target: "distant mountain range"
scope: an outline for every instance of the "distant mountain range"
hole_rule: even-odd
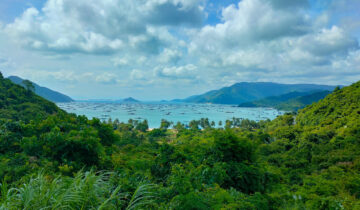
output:
[[[96,99],[80,100],[77,101],[81,102],[89,102],[106,103],[140,103],[142,102],[138,100],[131,97],[127,97],[129,98],[115,100],[109,99]]]
[[[75,101],[71,98],[70,97],[58,92],[45,87],[39,86],[38,84],[34,83],[33,84],[35,88],[35,93],[40,96],[48,100],[56,103],[59,102],[70,102]],[[9,79],[14,83],[19,85],[24,86],[22,82],[23,82],[24,79],[21,78],[16,76],[9,76],[8,79]]]
[[[171,101],[174,102],[202,103],[229,104],[241,104],[246,102],[250,102],[262,99],[273,96],[278,96],[289,93],[294,92],[326,91],[332,91],[336,86],[321,85],[309,84],[282,84],[266,82],[256,82],[252,83],[246,82],[237,83],[229,87],[225,87],[218,90],[213,90],[200,95],[193,96],[183,99],[175,99]]]
[[[183,99],[175,99],[171,101],[160,101],[164,103],[168,102],[204,103],[225,104],[235,104],[244,107],[272,107],[283,110],[296,110],[323,98],[333,90],[336,86],[308,84],[282,84],[266,82],[256,82],[252,83],[248,82],[240,82],[229,87],[225,87],[218,90],[213,90],[200,95],[196,95]],[[35,89],[35,93],[44,98],[53,102],[71,102],[75,100],[63,94],[45,87],[42,87],[33,82]],[[113,100],[102,99],[94,100],[81,100],[88,102],[103,102],[126,103],[140,103],[142,102],[131,97],[125,99]],[[15,76],[11,76],[7,78],[19,85],[24,86],[22,78]]]
[[[127,98],[126,98],[121,101],[121,102],[126,103],[140,103],[140,101],[135,99],[131,97]]]
[[[329,94],[332,92],[328,91],[324,90],[326,91],[321,91],[299,92],[293,92],[278,96],[275,96],[269,97],[251,102],[246,102],[239,105],[239,107],[272,107],[280,110],[291,111],[296,111],[304,107],[320,100],[324,98]]]

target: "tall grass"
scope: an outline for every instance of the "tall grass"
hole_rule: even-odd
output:
[[[147,184],[139,185],[135,192],[121,192],[121,186],[116,185],[111,182],[110,178],[112,174],[103,172],[97,173],[92,171],[88,172],[78,172],[75,177],[67,177],[59,176],[55,178],[46,177],[42,172],[35,177],[30,179],[27,183],[15,188],[8,189],[6,183],[1,184],[1,188],[0,209],[75,209],[97,209],[101,210],[112,209],[135,209],[142,208],[153,203],[154,196],[153,189],[153,185]]]

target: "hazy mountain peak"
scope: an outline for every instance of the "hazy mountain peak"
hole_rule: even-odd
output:
[[[61,93],[50,89],[45,87],[39,86],[38,84],[34,83],[33,82],[35,89],[35,93],[40,96],[44,98],[53,102],[70,102],[75,101],[71,98]],[[21,83],[25,80],[17,76],[9,76],[8,79],[10,79],[13,83],[23,86],[25,86]]]

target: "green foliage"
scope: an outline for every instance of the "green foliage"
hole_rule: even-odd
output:
[[[245,119],[232,118],[225,122],[225,128],[214,128],[215,124],[205,118],[191,121],[189,125],[178,123],[170,130],[171,123],[164,120],[159,129],[148,130],[147,121],[130,120],[127,124],[116,120],[105,123],[97,119],[90,120],[85,117],[66,113],[56,107],[56,105],[41,98],[8,80],[0,78],[0,178],[2,182],[0,188],[0,209],[266,209],[360,209],[360,203],[360,83],[337,90],[319,102],[300,110],[298,114],[290,113],[280,116],[274,120],[257,122]]]
[[[139,185],[134,192],[121,192],[121,186],[116,184],[112,178],[113,174],[109,173],[95,173],[91,171],[89,172],[78,172],[73,178],[69,177],[58,176],[54,178],[46,176],[41,172],[21,186],[8,189],[7,185],[3,183],[1,187],[2,191],[1,209],[113,209],[117,208],[126,209],[137,209],[141,207],[149,206],[153,203],[154,195],[152,191],[153,186],[148,184]]]
[[[239,107],[271,107],[275,108],[279,110],[290,111],[296,111],[308,105],[318,101],[324,98],[329,94],[332,93],[329,91],[312,91],[308,92],[292,92],[284,94],[285,95],[267,97],[267,98],[255,101],[250,102],[246,102],[239,105]]]
[[[166,130],[167,129],[171,126],[172,122],[170,122],[164,119],[161,120],[160,129],[162,129]]]
[[[338,127],[345,126],[348,124],[356,122],[356,118],[360,118],[360,108],[359,104],[360,98],[360,81],[350,86],[340,89],[329,95],[324,99],[319,102],[309,106],[299,112],[297,119],[297,123],[301,125],[318,125],[322,126],[329,125]]]
[[[237,83],[229,87],[225,87],[218,90],[213,90],[203,94],[199,95],[192,96],[180,101],[194,103],[207,103],[230,104],[239,104],[243,103],[257,100],[272,96],[277,96],[293,92],[324,91],[324,90],[331,91],[336,87],[332,86],[317,85],[295,84],[294,85],[288,84],[266,83],[265,82],[253,83],[241,82],[243,83]]]
[[[23,80],[22,83],[27,90],[27,91],[31,92],[35,92],[35,87],[31,81],[27,80]]]
[[[35,120],[44,119],[48,116],[59,112],[63,112],[54,104],[41,98],[33,93],[18,85],[13,84],[10,80],[6,79],[0,79],[0,119],[7,119],[17,121],[21,120],[27,122],[31,120]]]
[[[14,83],[22,86],[29,90],[29,88],[27,88],[28,84],[32,92],[34,92],[38,95],[50,101],[55,102],[71,102],[74,100],[69,97],[65,95],[55,91],[49,89],[45,87],[40,86],[30,81],[24,82],[26,81],[21,78],[16,76],[11,76],[7,78],[12,81]]]

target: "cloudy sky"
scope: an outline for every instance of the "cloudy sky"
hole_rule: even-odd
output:
[[[337,84],[347,85],[360,80],[360,0],[354,0],[185,0],[0,0],[0,70],[6,76],[15,75],[29,79],[39,84],[64,93],[76,99],[116,99],[131,96],[143,100],[151,100],[181,98],[240,82],[259,82]]]

